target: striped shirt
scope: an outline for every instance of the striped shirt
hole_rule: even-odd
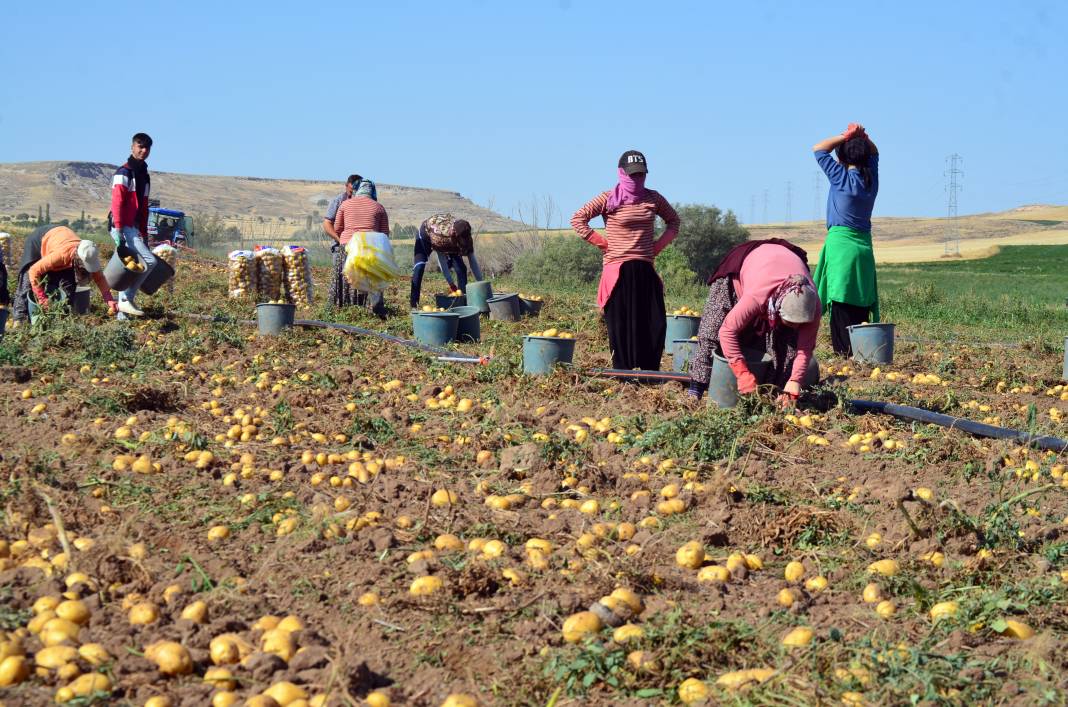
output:
[[[606,225],[603,236],[607,243],[604,259],[605,264],[636,260],[653,261],[657,253],[668,245],[677,235],[680,221],[676,211],[662,195],[652,189],[638,203],[619,207],[616,211],[605,216],[604,212],[610,192],[603,192],[587,203],[573,215],[570,224],[575,231],[586,240],[596,244],[598,233],[590,227],[589,221],[597,216],[604,216]],[[654,240],[655,216],[660,216],[666,223],[666,229],[659,239]]]
[[[364,231],[390,234],[387,212],[381,204],[365,196],[354,196],[341,203],[334,221],[334,227],[342,245],[346,245],[351,239],[353,233]]]

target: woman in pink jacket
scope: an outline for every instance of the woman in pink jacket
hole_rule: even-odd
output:
[[[744,242],[728,253],[709,280],[710,290],[698,333],[698,348],[691,365],[690,395],[699,399],[708,388],[713,353],[721,353],[737,377],[739,394],[756,392],[757,380],[744,361],[743,348],[765,351],[773,359],[767,381],[782,390],[781,402],[790,403],[797,400],[815,346],[822,307],[809,271],[806,252],[783,239]]]

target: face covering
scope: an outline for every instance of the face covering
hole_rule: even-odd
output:
[[[606,213],[612,213],[622,206],[638,203],[646,194],[645,181],[646,173],[640,173],[633,175],[627,175],[623,168],[617,168],[619,181],[615,188],[610,192],[606,206]]]

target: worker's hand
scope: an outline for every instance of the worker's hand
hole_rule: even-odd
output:
[[[122,235],[120,229],[114,227],[110,229],[110,235],[116,247],[119,245],[122,239]]]
[[[866,137],[865,131],[862,125],[855,123],[850,123],[842,134],[843,139],[847,141],[855,137],[860,136]]]
[[[737,387],[740,394],[747,394],[754,393],[757,388],[757,382],[755,377],[748,368],[743,360],[738,360],[729,364],[731,369],[734,373],[737,380]]]
[[[37,304],[43,308],[47,308],[48,304],[48,299],[45,290],[39,286],[32,286],[32,291]]]
[[[113,300],[109,300],[107,303],[109,310],[110,315],[116,315],[118,311],[118,305],[117,301]]]
[[[606,252],[608,247],[608,242],[599,232],[594,231],[591,235],[588,241],[597,247],[603,252]]]
[[[783,390],[785,394],[792,395],[795,399],[800,396],[801,389],[801,385],[797,382],[792,380],[787,382],[784,386]]]

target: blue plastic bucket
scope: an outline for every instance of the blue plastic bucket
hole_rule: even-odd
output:
[[[260,303],[257,307],[257,321],[259,334],[262,336],[277,335],[285,329],[292,327],[294,322],[296,306],[292,304],[282,304]]]
[[[532,300],[520,297],[519,301],[520,305],[521,314],[525,316],[538,317],[544,304],[544,300]]]
[[[440,347],[452,342],[457,336],[458,323],[460,318],[458,314],[451,312],[419,312],[413,311],[412,315],[414,338],[421,343],[431,346]]]
[[[462,295],[434,294],[436,307],[446,309],[450,309],[466,305],[466,298]]]
[[[672,342],[679,340],[686,340],[697,335],[700,323],[700,317],[685,315],[668,315],[665,339],[665,347],[668,353],[673,353]]]
[[[456,340],[462,342],[480,342],[480,312],[478,308],[474,306],[461,306],[452,308],[451,312],[459,316],[456,335]]]
[[[720,353],[716,352],[713,356],[713,361],[708,390],[710,401],[723,408],[733,408],[737,403],[739,395],[737,385],[737,380],[727,361]],[[755,377],[759,385],[764,381],[771,364],[771,357],[764,352],[743,350],[743,356],[750,371]]]
[[[518,321],[520,318],[520,307],[519,298],[517,293],[510,293],[491,297],[486,301],[489,307],[490,319],[502,321]]]
[[[554,337],[525,336],[523,340],[523,372],[532,375],[546,375],[552,372],[554,366],[558,364],[572,364],[575,347],[575,339],[566,339]]]
[[[869,323],[850,326],[848,328],[854,360],[860,363],[883,365],[892,363],[894,348],[894,324],[884,323]]]
[[[493,296],[492,285],[490,281],[474,281],[468,283],[466,289],[466,295],[467,305],[477,307],[481,313],[489,313],[488,299]]]
[[[698,341],[693,339],[680,339],[671,341],[670,351],[671,349],[673,364],[673,370],[677,372],[689,372],[690,364],[697,349]]]

